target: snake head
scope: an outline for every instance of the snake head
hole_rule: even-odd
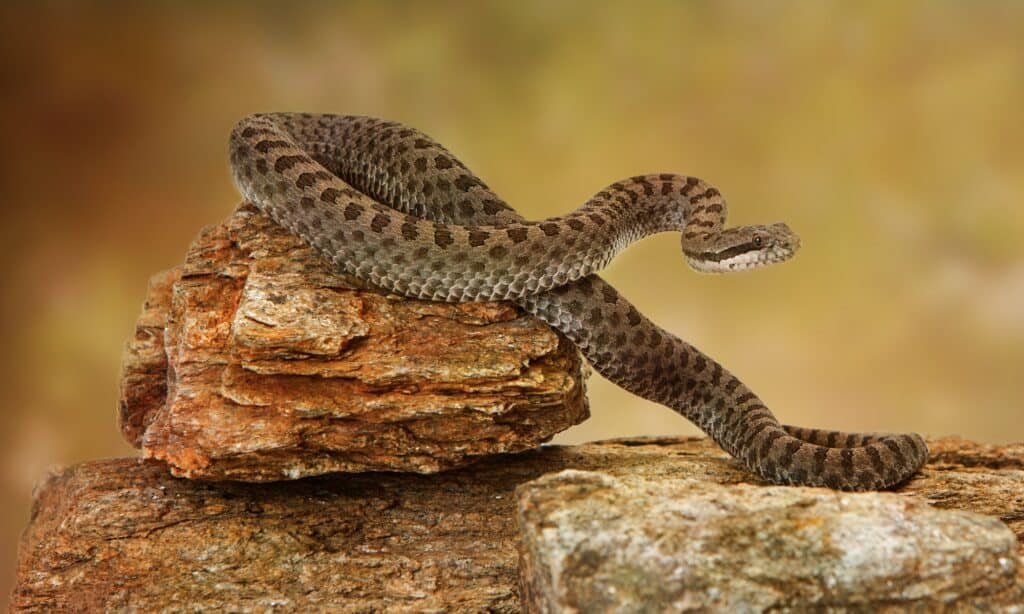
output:
[[[784,222],[769,225],[747,226],[728,229],[687,240],[684,234],[682,246],[689,265],[696,271],[708,273],[719,273],[745,270],[782,262],[792,257],[800,247],[800,239]]]

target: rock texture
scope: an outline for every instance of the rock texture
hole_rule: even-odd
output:
[[[387,470],[429,473],[470,463],[482,455],[530,449],[589,416],[584,389],[584,365],[574,347],[541,322],[504,303],[444,304],[407,300],[359,288],[359,281],[336,275],[314,252],[252,207],[243,205],[223,224],[205,229],[193,244],[182,267],[153,278],[143,312],[125,354],[119,419],[124,436],[148,457],[167,461],[175,475],[194,478],[263,481],[298,478],[330,472]]]
[[[216,611],[384,611],[519,612],[515,489],[526,482],[565,469],[602,472],[618,480],[645,480],[671,487],[685,479],[721,484],[752,484],[752,476],[712,444],[702,439],[612,441],[573,447],[548,446],[520,454],[485,458],[473,466],[435,475],[385,473],[332,475],[285,483],[255,484],[172,479],[162,463],[129,459],[91,462],[55,472],[38,488],[32,519],[21,542],[17,584],[11,600],[16,611],[118,610],[157,611],[175,608]],[[939,458],[895,495],[862,495],[890,502],[904,500],[907,517],[935,514],[914,501],[928,501],[933,508],[971,511],[1002,519],[1024,543],[1024,447],[988,447],[953,439],[928,442]],[[821,525],[792,523],[794,532],[821,536]],[[998,530],[992,521],[977,520],[979,534],[996,536]],[[784,488],[795,493],[816,493],[826,502],[844,495]],[[991,578],[979,579],[979,586],[990,586],[1009,572],[1002,571]],[[992,548],[979,550],[977,566],[992,559]],[[950,586],[958,586],[960,569],[950,567]],[[736,544],[755,544],[743,533],[735,535]],[[797,508],[793,518],[812,518]],[[902,578],[908,586],[918,581],[913,576]]]
[[[996,518],[970,512],[938,510],[917,499],[886,493],[838,493],[820,489],[724,485],[690,480],[666,481],[613,477],[604,473],[570,470],[536,479],[520,488],[518,496],[522,552],[520,570],[528,612],[664,612],[705,611],[748,612],[841,609],[867,611],[938,611],[942,609],[993,611],[1016,605],[1024,608],[1024,568],[1013,532]]]

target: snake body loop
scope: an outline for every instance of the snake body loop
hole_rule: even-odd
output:
[[[449,301],[512,300],[563,333],[576,344],[599,373],[630,392],[670,407],[688,418],[756,474],[775,483],[814,485],[847,490],[879,489],[899,484],[914,474],[928,458],[927,446],[917,434],[855,434],[780,425],[768,408],[748,388],[711,358],[651,322],[596,274],[629,243],[656,232],[680,231],[684,256],[695,270],[714,272],[740,270],[787,260],[799,248],[799,239],[783,224],[725,229],[726,202],[717,189],[698,179],[674,174],[638,176],[612,184],[568,215],[535,222],[524,220],[443,147],[421,132],[397,123],[365,117],[284,113],[252,115],[238,123],[230,138],[231,171],[240,190],[248,200],[317,249],[337,267],[383,289],[414,298]]]

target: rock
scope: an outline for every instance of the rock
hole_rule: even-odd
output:
[[[1016,605],[1024,609],[1024,569],[1014,534],[997,518],[969,512],[937,510],[917,499],[888,493],[839,493],[821,489],[717,484],[692,480],[665,481],[614,477],[603,473],[568,470],[532,481],[518,489],[519,523],[522,538],[520,574],[528,612],[569,612],[723,611],[740,612],[831,610],[887,611],[957,609],[994,610]]]
[[[400,471],[430,473],[467,464],[484,455],[530,449],[588,417],[583,363],[574,346],[540,321],[505,303],[447,304],[408,300],[361,288],[357,280],[336,275],[321,257],[251,206],[243,205],[223,224],[205,229],[191,247],[183,267],[154,277],[134,336],[126,350],[121,388],[120,419],[122,434],[148,457],[166,461],[175,475],[193,478],[263,481],[299,478],[331,472]]]
[[[175,609],[250,611],[270,610],[367,612],[392,611],[515,612],[519,609],[515,487],[550,473],[569,469],[600,472],[619,480],[644,480],[674,488],[685,479],[718,484],[760,484],[738,464],[706,439],[623,439],[572,447],[550,446],[519,454],[488,457],[469,467],[433,475],[390,473],[338,474],[288,482],[256,484],[175,480],[160,462],[129,459],[89,462],[55,472],[38,487],[32,518],[21,540],[16,587],[11,600],[15,611],[117,610],[152,611]],[[1005,457],[997,449],[959,440],[930,440],[929,447],[947,454],[903,487],[899,496],[869,494],[864,497],[906,502],[907,515],[936,513],[914,501],[931,501],[933,506],[977,512],[1004,519],[1024,542],[1024,452],[1009,446]],[[978,519],[975,530],[998,543],[996,524]],[[981,568],[995,550],[981,548],[970,564]],[[793,530],[821,536],[822,527],[793,525]],[[978,580],[979,587],[992,586],[1009,572]],[[827,501],[850,496],[811,490]],[[925,587],[912,576],[904,584]],[[962,555],[947,551],[946,561]]]

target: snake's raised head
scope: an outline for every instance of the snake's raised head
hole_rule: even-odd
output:
[[[720,273],[745,270],[785,261],[792,257],[800,247],[799,237],[783,222],[770,225],[750,226],[725,229],[718,232],[688,240],[684,234],[682,244],[684,253],[691,268],[699,272],[712,273]]]

